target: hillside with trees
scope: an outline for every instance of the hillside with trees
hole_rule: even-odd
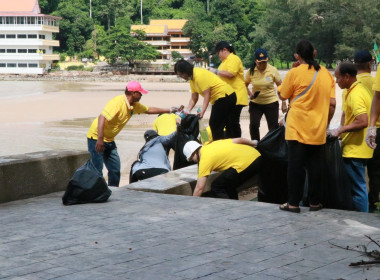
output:
[[[232,43],[245,66],[249,66],[255,49],[259,47],[266,47],[272,59],[280,60],[287,67],[293,59],[294,47],[299,39],[310,39],[318,50],[318,59],[329,67],[336,60],[350,59],[356,50],[367,49],[373,52],[374,41],[380,42],[380,1],[376,0],[356,1],[346,0],[179,0],[39,0],[42,13],[63,17],[60,23],[60,32],[56,37],[60,42],[59,52],[72,56],[90,57],[105,56],[111,63],[121,57],[124,61],[147,60],[154,60],[157,54],[153,46],[141,42],[145,34],[130,35],[130,24],[148,24],[150,19],[190,19],[185,26],[185,32],[191,39],[191,51],[206,60],[217,41],[226,40]]]

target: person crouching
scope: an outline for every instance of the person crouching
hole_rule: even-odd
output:
[[[188,161],[192,161],[198,164],[198,177],[193,196],[201,196],[207,181],[208,176],[214,171],[223,172],[211,183],[211,192],[213,197],[228,199],[238,199],[237,188],[246,181],[259,172],[261,157],[260,153],[253,147],[257,145],[257,142],[243,138],[234,138],[230,139],[218,140],[204,146],[195,141],[190,141],[185,144],[183,152]]]

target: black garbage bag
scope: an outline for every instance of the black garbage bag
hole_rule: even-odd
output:
[[[351,186],[349,182],[343,162],[342,151],[337,138],[328,137],[326,141],[325,148],[325,182],[324,186],[322,199],[321,203],[327,208],[346,210],[353,210],[353,203],[351,191]]]
[[[76,170],[73,176],[69,182],[67,188],[63,197],[62,196],[62,201],[64,205],[70,205],[88,203],[94,203],[103,202],[107,201],[110,196],[112,192],[108,187],[106,181],[100,173],[93,164],[91,160],[88,160],[85,164]]]
[[[188,166],[195,164],[192,162],[188,162],[183,152],[183,148],[186,143],[191,140],[196,140],[198,136],[199,132],[199,122],[198,124],[199,116],[192,114],[188,114],[181,120],[181,124],[177,128],[177,135],[174,146],[175,150],[173,166],[173,170],[175,170]]]
[[[286,202],[288,193],[287,177],[288,155],[288,149],[285,137],[285,127],[281,126],[268,132],[258,144],[257,149],[261,154],[263,158],[259,175],[259,182],[258,201],[262,202],[282,204]]]

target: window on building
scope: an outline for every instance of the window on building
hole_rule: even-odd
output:
[[[6,64],[4,63],[0,63],[0,67],[3,68],[7,67],[6,66]]]
[[[178,46],[172,46],[171,49],[180,49],[180,47]]]
[[[15,63],[7,63],[7,67],[9,68],[13,68],[17,67],[17,64]]]
[[[30,63],[28,64],[29,68],[37,68],[38,66],[38,64],[34,63]]]
[[[16,38],[16,35],[14,34],[6,34],[6,38],[8,39],[12,39]]]
[[[1,39],[5,38],[5,34],[0,34],[0,39]]]
[[[43,18],[41,17],[37,17],[37,22],[38,24],[42,24],[43,20]]]
[[[16,53],[16,49],[7,49],[7,53]]]
[[[28,34],[28,38],[31,39],[37,39],[37,34]]]
[[[17,24],[25,24],[25,17],[17,17]]]
[[[27,68],[27,63],[18,63],[18,67],[21,68]]]
[[[36,20],[36,18],[34,17],[27,17],[27,23],[30,24],[35,24]]]
[[[39,35],[39,39],[45,39],[45,35]]]
[[[19,34],[18,33],[17,38],[22,39],[28,38],[27,37],[27,35],[25,34]]]
[[[6,17],[6,24],[14,24],[14,17]]]
[[[28,53],[37,53],[37,49],[28,49]]]
[[[3,17],[0,17],[0,24],[3,24]],[[5,21],[5,20],[4,19],[4,21]]]
[[[171,34],[171,37],[180,37],[180,34]]]
[[[18,49],[18,53],[27,53],[27,49]]]
[[[4,49],[0,49],[0,53],[6,53],[6,50]]]

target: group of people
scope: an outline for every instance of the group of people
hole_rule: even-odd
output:
[[[351,181],[354,204],[357,210],[368,212],[368,207],[379,201],[379,174],[380,170],[379,149],[373,150],[379,142],[380,112],[380,76],[379,71],[375,81],[370,75],[372,56],[363,50],[355,55],[355,63],[345,62],[338,65],[335,72],[336,80],[340,87],[348,90],[343,93],[343,111],[340,128],[333,130],[327,129],[335,111],[335,80],[331,73],[315,61],[316,51],[308,40],[302,40],[297,44],[294,57],[298,61],[282,81],[276,68],[268,63],[268,55],[265,49],[260,48],[255,51],[253,64],[245,76],[243,66],[232,45],[224,41],[219,42],[215,47],[214,53],[220,58],[221,63],[218,69],[195,68],[189,61],[181,60],[174,65],[175,74],[190,83],[191,97],[184,113],[190,113],[198,101],[200,94],[204,99],[198,116],[202,119],[210,103],[211,111],[209,123],[213,141],[203,147],[198,141],[190,141],[183,147],[183,153],[188,160],[199,164],[197,182],[193,196],[200,196],[212,171],[221,171],[220,176],[211,184],[211,190],[214,197],[237,199],[236,187],[259,172],[261,157],[260,153],[254,148],[260,140],[259,130],[261,118],[265,115],[269,130],[277,128],[280,108],[278,100],[281,99],[281,111],[286,114],[285,136],[288,146],[288,202],[280,206],[281,210],[300,213],[299,203],[302,199],[306,168],[310,181],[309,191],[310,211],[316,211],[324,208],[320,202],[322,178],[320,165],[324,163],[322,149],[326,141],[327,132],[334,137],[342,136],[342,147],[346,170]],[[143,93],[147,93],[137,81],[128,82],[124,95],[113,98],[98,117],[93,122],[87,135],[89,152],[96,167],[102,173],[103,162],[108,170],[108,185],[118,187],[120,179],[120,161],[114,139],[134,113],[162,114],[173,123],[174,116],[169,115],[179,109],[174,107],[169,109],[144,106],[139,102]],[[138,155],[143,156],[146,149],[156,147],[153,158],[144,160],[149,163],[161,157],[164,163],[157,167],[148,164],[138,168],[139,172],[132,176],[131,182],[150,176],[161,174],[171,169],[167,154],[176,133],[174,124],[171,134],[162,134],[155,130],[146,131],[145,135],[146,143]],[[249,128],[251,139],[241,138],[240,116],[243,108],[249,101],[250,124]],[[367,160],[370,179],[370,192],[374,193],[369,205],[364,170]]]

